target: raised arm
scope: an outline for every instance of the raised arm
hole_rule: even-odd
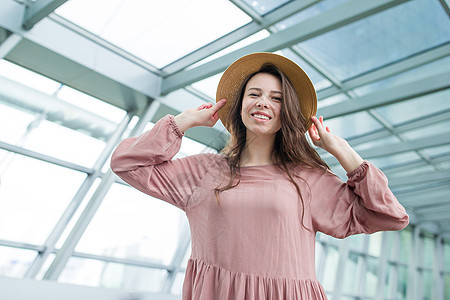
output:
[[[348,180],[345,184],[338,178],[330,173],[322,174],[315,179],[312,185],[312,192],[311,213],[315,229],[330,235],[340,238],[359,233],[371,233],[384,230],[401,230],[409,224],[409,217],[388,186],[388,181],[385,175],[371,163],[362,159],[350,146],[347,141],[335,135],[331,134],[329,129],[323,125],[323,118],[312,117],[313,124],[308,131],[314,144],[324,149],[337,158],[343,168],[347,171]]]
[[[157,122],[153,128],[138,137],[132,137],[125,139],[118,145],[111,158],[111,169],[127,183],[145,193],[166,201],[184,210],[188,204],[191,195],[210,165],[212,159],[211,155],[196,155],[180,159],[171,160],[179,150],[184,131],[193,126],[211,126],[215,124],[217,111],[224,103],[224,101],[213,106],[206,104],[196,108],[187,110],[175,117],[168,115]]]

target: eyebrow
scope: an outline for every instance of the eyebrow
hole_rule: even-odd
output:
[[[252,90],[262,91],[262,89],[260,88],[254,87],[250,87],[252,88],[248,88],[247,91]],[[274,90],[272,90],[271,93],[277,93],[282,95],[282,92]]]

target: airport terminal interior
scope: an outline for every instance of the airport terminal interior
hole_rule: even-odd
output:
[[[161,118],[215,100],[216,89],[221,75],[230,63],[243,55],[256,52],[273,52],[289,58],[299,64],[311,78],[318,95],[318,111],[334,134],[344,137],[362,157],[372,162],[386,174],[391,190],[410,215],[410,223],[403,231],[362,234],[340,240],[317,232],[315,261],[317,277],[331,300],[394,299],[450,299],[450,0],[100,0],[0,0],[0,299],[180,299],[187,261],[191,255],[188,220],[180,209],[129,187],[110,170],[110,155],[121,139],[147,131]],[[213,128],[197,127],[186,131],[178,157],[202,153],[219,153],[230,136],[219,121]],[[331,155],[317,148],[322,158],[343,181],[347,180],[345,171]]]

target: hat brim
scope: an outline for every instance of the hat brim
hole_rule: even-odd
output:
[[[242,83],[249,75],[260,70],[263,64],[267,63],[271,63],[278,67],[288,78],[295,89],[301,109],[302,113],[305,118],[305,129],[309,129],[312,124],[311,117],[315,115],[317,111],[317,99],[316,92],[312,83],[308,76],[301,67],[294,62],[287,58],[273,53],[254,53],[241,57],[230,65],[223,74],[218,85],[216,96],[216,102],[222,99],[227,99],[227,103],[219,110],[218,115],[226,129],[230,131],[228,119],[232,101],[236,99],[237,94]]]

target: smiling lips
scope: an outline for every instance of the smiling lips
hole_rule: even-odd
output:
[[[267,114],[262,112],[256,112],[251,114],[254,119],[260,122],[262,121],[263,122],[269,121],[271,119],[270,115]]]

